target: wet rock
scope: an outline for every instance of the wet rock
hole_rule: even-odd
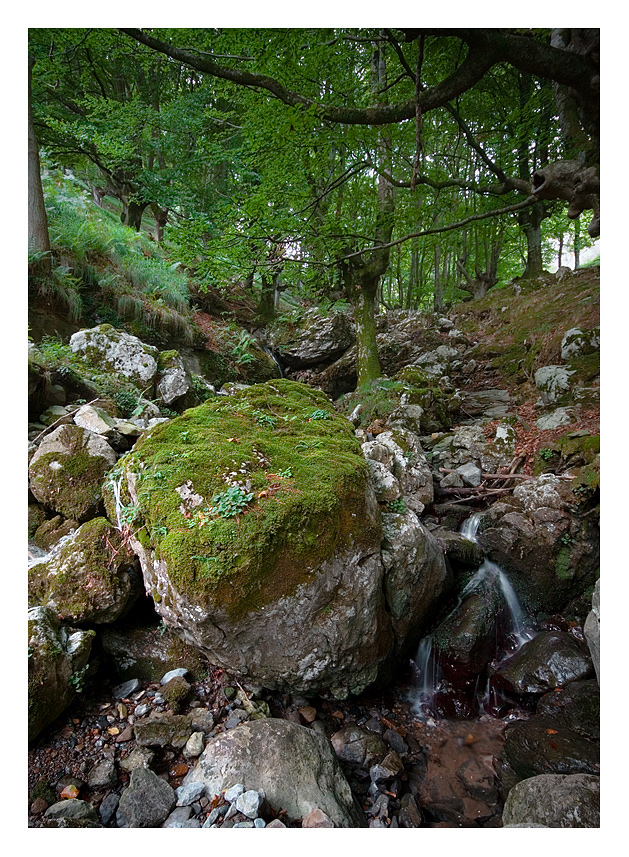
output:
[[[186,777],[183,784],[204,781],[207,796],[220,794],[225,787],[234,782],[243,784],[246,789],[263,789],[270,807],[275,810],[285,809],[290,819],[302,818],[314,808],[320,808],[331,818],[337,827],[364,827],[364,817],[354,798],[330,745],[329,741],[311,730],[284,720],[266,718],[239,726],[210,740],[193,770]]]
[[[129,786],[122,792],[116,816],[118,827],[133,828],[141,828],[158,827],[164,822],[174,808],[176,803],[175,792],[167,782],[148,769],[138,768],[132,772]]]
[[[441,546],[431,533],[423,526],[414,512],[408,510],[404,513],[383,513],[381,518],[383,535],[381,556],[385,571],[384,580],[384,589],[398,652],[407,651],[416,646],[422,627],[434,605],[447,589],[450,580]]]
[[[407,793],[402,796],[400,801],[399,820],[399,826],[403,828],[418,828],[422,826],[423,819],[422,815],[412,794]]]
[[[118,780],[115,763],[110,759],[105,759],[93,767],[89,772],[87,781],[90,788],[96,790],[114,788]]]
[[[438,527],[432,530],[432,534],[441,545],[448,560],[453,567],[474,568],[478,568],[483,561],[483,551],[480,545],[463,536],[459,533],[442,527]]]
[[[32,493],[42,504],[67,518],[84,521],[97,514],[102,502],[102,486],[104,474],[116,463],[116,453],[103,437],[78,426],[64,424],[44,438],[30,461],[29,470],[29,482]]]
[[[600,691],[596,680],[570,682],[564,689],[556,689],[542,696],[538,703],[536,710],[537,715],[556,719],[560,724],[565,725],[576,733],[592,741],[597,741],[600,736]]]
[[[302,819],[302,828],[334,828],[334,823],[325,812],[318,808],[314,808]]]
[[[600,578],[596,583],[592,599],[592,609],[586,619],[584,626],[584,633],[591,655],[597,679],[600,683],[600,676],[599,672],[600,668]]]
[[[369,732],[354,725],[344,727],[333,734],[330,740],[337,757],[342,761],[352,763],[367,768],[384,756],[388,750],[382,738],[373,732]]]
[[[557,687],[564,687],[573,681],[588,678],[592,670],[592,663],[586,648],[582,643],[566,632],[543,631],[532,640],[524,644],[520,650],[502,667],[496,672],[496,681],[502,686],[517,693],[544,693]]]
[[[519,777],[526,778],[542,774],[552,773],[556,774],[599,773],[599,750],[597,744],[578,735],[566,726],[551,718],[536,716],[527,721],[510,725],[506,730],[504,752],[508,762]]]
[[[398,754],[393,749],[378,763],[370,767],[369,774],[372,782],[388,781],[393,779],[403,772],[404,768],[403,764]]]
[[[549,827],[600,827],[600,784],[599,777],[585,774],[563,775],[547,774],[527,779],[517,784],[509,793],[503,811],[503,824],[507,826],[533,823]]]

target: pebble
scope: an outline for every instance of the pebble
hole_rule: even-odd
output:
[[[369,772],[372,782],[377,782],[383,780],[389,780],[401,773],[403,769],[403,765],[399,756],[394,750],[391,750],[380,763],[372,766]]]
[[[194,803],[202,794],[205,788],[205,784],[202,782],[194,782],[178,787],[175,791],[178,807],[187,807]]]
[[[196,758],[203,752],[204,746],[204,733],[200,731],[192,733],[183,750],[183,755],[187,758]]]
[[[165,703],[165,700],[162,694],[158,692],[157,691],[154,695],[153,700],[156,705],[161,705]]]
[[[136,707],[134,712],[135,716],[140,717],[146,715],[151,709],[151,705],[144,703],[137,706]]]
[[[102,824],[107,824],[111,819],[117,810],[120,798],[118,794],[112,792],[105,797],[101,803],[99,809],[99,813]]]
[[[266,823],[264,819],[258,817],[258,818],[254,819],[254,827],[257,828],[264,828],[266,827]]]
[[[127,697],[139,688],[140,684],[139,679],[131,679],[113,688],[112,693],[115,699],[122,699]]]
[[[93,789],[105,789],[115,787],[118,779],[115,764],[111,759],[105,759],[93,767],[89,773],[88,778],[88,785]]]
[[[224,792],[224,796],[226,800],[230,803],[234,802],[245,790],[244,785],[240,784],[236,784]]]
[[[160,685],[164,685],[174,677],[184,677],[188,674],[189,670],[185,668],[176,668],[168,672],[162,677],[160,681]]]
[[[235,803],[236,809],[248,818],[254,819],[258,816],[263,799],[259,792],[252,790],[248,790],[238,796]]]
[[[275,819],[266,825],[266,829],[286,828],[286,826],[282,821],[278,819]]]
[[[253,821],[246,821],[242,822],[238,822],[233,825],[234,829],[237,828],[252,828],[255,826]]]
[[[177,827],[183,822],[188,820],[192,814],[192,810],[190,806],[184,805],[179,805],[169,815],[162,825],[163,828]]]
[[[302,824],[302,828],[333,828],[334,824],[327,814],[319,808],[315,807],[303,818]]]
[[[143,747],[138,747],[133,750],[127,758],[121,760],[120,765],[123,770],[129,773],[135,769],[142,767],[148,769],[155,756],[154,751],[149,748]]]

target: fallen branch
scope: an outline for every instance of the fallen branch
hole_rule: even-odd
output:
[[[500,473],[496,474],[488,473],[482,473],[482,479],[499,480],[508,481],[514,479],[533,480],[537,478],[537,477],[531,475],[510,473]],[[450,473],[458,472],[455,469],[439,468],[439,472]],[[574,476],[566,476],[560,475],[556,478],[571,480],[575,478]]]
[[[49,426],[48,426],[31,441],[34,444],[38,442],[40,438],[41,438],[54,429],[57,424],[67,419],[69,416],[73,417],[83,405],[79,405],[73,410],[60,417]],[[100,397],[98,397],[85,404],[91,405],[95,402],[99,401]]]

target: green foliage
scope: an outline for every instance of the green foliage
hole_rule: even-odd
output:
[[[405,501],[403,497],[394,500],[388,501],[387,506],[388,510],[395,513],[400,514],[406,513],[407,509]]]
[[[255,358],[250,352],[250,346],[256,342],[255,337],[251,336],[247,331],[242,330],[237,340],[231,350],[231,354],[235,357],[238,364],[240,365],[252,362]]]
[[[235,516],[240,512],[250,503],[254,496],[252,492],[247,492],[240,486],[232,486],[224,491],[212,497],[212,506],[209,510],[211,514],[224,518],[229,518]]]
[[[316,409],[309,415],[308,419],[313,420],[330,419],[331,415],[329,411],[321,409]]]
[[[82,693],[84,689],[84,682],[90,665],[86,665],[85,667],[71,674],[68,680],[68,685],[74,688],[77,693]]]

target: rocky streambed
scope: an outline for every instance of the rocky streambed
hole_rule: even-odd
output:
[[[475,371],[469,343],[446,318],[430,324],[410,313],[388,322],[386,342],[397,342],[387,380],[336,401],[293,379],[306,371],[333,396],[345,385],[343,356],[323,369],[302,330],[293,346],[269,340],[286,357],[293,377],[214,389],[209,378],[195,384],[176,352],[163,359],[134,338],[102,328],[77,334],[72,359],[46,394],[45,360],[34,352],[32,396],[38,419],[30,425],[29,590],[29,825],[39,827],[403,827],[598,826],[598,463],[595,441],[588,431],[552,429],[538,472],[522,472],[517,409],[506,390],[462,391],[453,382]],[[567,390],[548,387],[545,374],[538,408],[554,414]],[[343,341],[333,352],[351,356],[351,324],[335,322]],[[570,333],[566,359],[579,347],[591,349],[593,336]],[[102,389],[103,368],[122,379],[117,395]],[[474,540],[458,530],[480,508]],[[88,389],[91,403],[80,404],[77,391]],[[522,615],[514,625],[514,596]]]

